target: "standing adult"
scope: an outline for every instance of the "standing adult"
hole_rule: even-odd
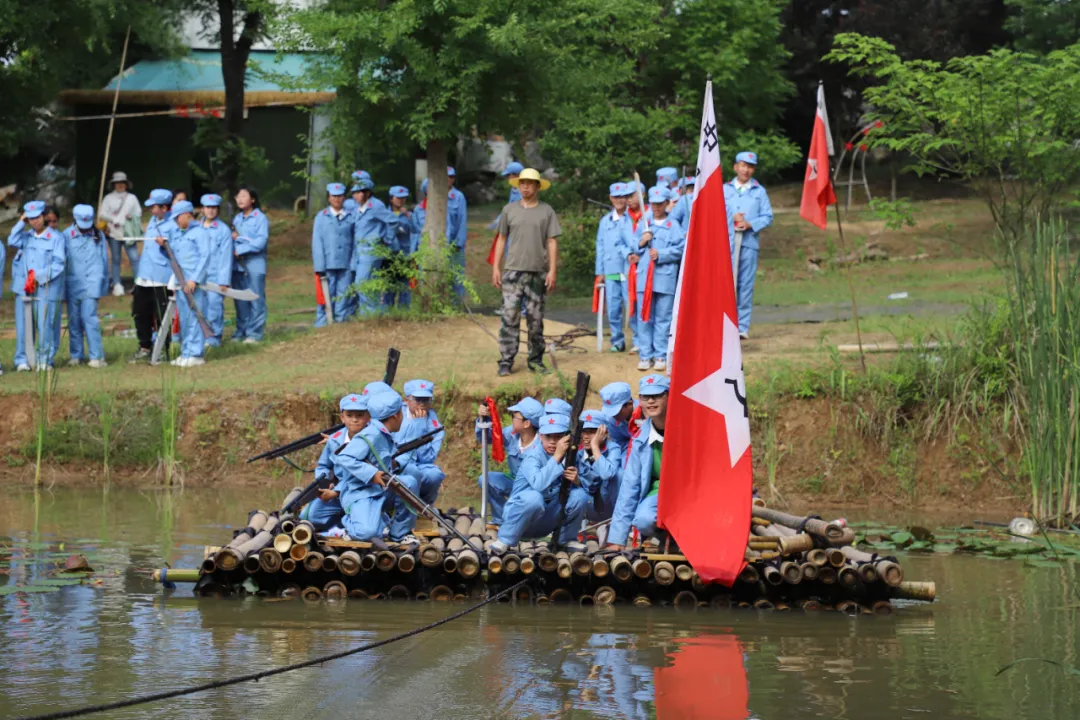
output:
[[[525,297],[528,332],[528,368],[536,372],[549,372],[544,363],[543,317],[545,296],[556,288],[559,237],[561,229],[557,216],[551,206],[539,200],[539,192],[550,188],[550,182],[542,178],[537,170],[526,167],[517,179],[509,182],[521,192],[521,200],[505,206],[502,212],[497,236],[492,277],[493,286],[502,290],[503,302],[498,375],[505,376],[510,374],[518,350],[522,298]]]
[[[384,252],[379,249],[392,248],[398,221],[381,200],[373,196],[374,183],[369,177],[358,181],[353,188],[353,198],[358,202],[354,215],[353,237],[355,244],[352,267],[355,296],[351,302],[350,308],[358,307],[361,316],[379,312],[381,300],[380,296],[362,291],[363,284],[374,278],[376,271],[382,267]]]
[[[392,252],[390,261],[391,273],[388,279],[393,284],[392,288],[383,294],[383,307],[392,308],[396,302],[401,308],[409,308],[411,303],[411,293],[409,288],[410,276],[407,270],[408,257],[414,254],[418,248],[421,228],[416,228],[412,212],[405,206],[410,192],[403,186],[393,186],[389,189],[390,209],[394,222],[390,247]]]
[[[93,227],[94,210],[92,206],[79,203],[72,210],[74,224],[63,232],[66,248],[65,292],[68,315],[70,366],[77,366],[81,363],[84,352],[84,337],[89,357],[89,368],[101,368],[106,366],[100,322],[98,316],[98,300],[108,292],[107,275],[108,271],[107,244],[103,232]]]
[[[205,307],[204,295],[205,291],[197,286],[207,281],[210,265],[212,241],[209,230],[194,220],[194,206],[188,200],[173,203],[173,222],[167,226],[168,234],[167,240],[184,275],[185,284],[181,287],[179,278],[174,275],[170,282],[175,290],[180,321],[181,339],[181,355],[171,363],[180,367],[192,367],[205,364],[204,354],[205,344],[201,326],[197,319],[196,311]],[[163,246],[164,240],[160,237],[155,240],[159,246],[158,252],[168,254]]]
[[[8,245],[17,251],[13,263],[13,289],[15,293],[16,335],[15,363],[17,371],[30,371],[26,343],[35,344],[35,327],[37,336],[36,349],[37,371],[52,369],[57,347],[56,337],[53,330],[63,294],[65,278],[66,245],[61,233],[48,227],[44,216],[45,204],[42,200],[25,203],[23,215],[10,231]],[[31,306],[31,325],[25,325],[25,303]]]
[[[142,230],[141,218],[142,209],[138,200],[131,192],[133,185],[124,172],[117,171],[113,173],[109,183],[111,190],[102,200],[98,212],[99,221],[104,222],[109,241],[111,263],[109,279],[113,296],[120,297],[125,293],[121,280],[121,248],[126,252],[134,277],[138,268],[139,252],[135,240],[123,241],[119,238],[137,238],[141,236]]]
[[[456,174],[455,168],[451,166],[448,169],[448,230],[447,239],[452,249],[452,263],[460,269],[461,277],[456,277],[453,284],[454,291],[460,299],[464,299],[464,286],[460,279],[465,275],[466,259],[467,223],[467,202],[460,189],[455,188]]]
[[[132,310],[139,345],[139,349],[129,362],[134,363],[151,360],[155,331],[166,333],[166,349],[171,338],[171,328],[160,328],[168,301],[168,281],[173,273],[166,253],[152,251],[141,253],[134,288]],[[144,234],[145,238],[168,237],[169,228],[173,223],[170,218],[173,195],[167,188],[153,189],[145,203],[150,208],[151,216]]]
[[[261,342],[264,338],[267,315],[266,295],[267,251],[269,228],[269,218],[262,212],[257,191],[249,186],[241,186],[236,193],[235,201],[240,212],[233,217],[234,259],[232,287],[238,290],[245,289],[253,291],[258,297],[251,301],[234,300],[236,315],[236,327],[232,339],[249,344]]]
[[[764,187],[753,178],[758,160],[756,153],[745,151],[737,154],[734,166],[735,177],[724,185],[725,201],[734,232],[731,237],[730,249],[732,254],[733,270],[736,280],[736,292],[740,337],[747,340],[751,318],[753,291],[757,268],[759,248],[759,233],[772,223],[773,214],[768,195]]]

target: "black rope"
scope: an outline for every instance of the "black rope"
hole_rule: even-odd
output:
[[[527,578],[470,607],[429,624],[389,638],[350,649],[282,667],[234,677],[188,688],[168,691],[146,695],[116,702],[39,715],[22,717],[16,720],[56,720],[81,716],[129,707],[197,693],[279,675],[290,671],[309,667],[381,647],[419,634],[438,627],[468,614],[513,592],[528,582]]]
[[[795,530],[798,535],[804,532],[809,521],[812,520],[822,520],[821,516],[817,515],[810,515],[803,518],[799,525]]]
[[[311,473],[315,472],[315,469],[306,469],[302,468],[285,456],[281,456],[279,458],[285,462],[293,468],[303,473]]]

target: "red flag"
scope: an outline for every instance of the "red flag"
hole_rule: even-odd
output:
[[[500,235],[497,231],[493,238],[491,246],[487,260],[487,264],[494,266],[495,265],[497,240]]]
[[[501,423],[496,405],[493,398],[487,397],[484,402],[488,408],[492,425],[491,432],[492,436],[491,449],[491,457],[497,462],[503,462],[505,459],[505,451]]]
[[[24,286],[24,293],[27,295],[31,295],[35,294],[37,287],[36,274],[34,269],[30,269],[27,276]]]
[[[824,230],[827,226],[827,206],[836,204],[837,200],[831,181],[830,164],[829,158],[832,153],[832,141],[829,133],[823,86],[819,84],[817,99],[817,108],[807,163],[800,209],[800,217]]]
[[[171,331],[172,335],[180,335],[180,330],[179,311],[175,312],[174,311]]]
[[[315,272],[314,276],[316,292],[316,301],[318,306],[326,306],[326,301],[323,292],[319,274]]]
[[[593,294],[592,299],[592,312],[595,313],[599,312],[599,306],[601,289],[604,287],[604,276],[600,275],[597,275],[594,280]]]
[[[647,266],[645,286],[643,290],[643,298],[640,313],[642,321],[649,322],[651,317],[651,303],[653,291],[654,264],[650,256],[646,256]]]
[[[669,530],[685,556],[704,580],[732,585],[743,567],[746,542],[750,529],[752,478],[749,427],[737,316],[717,134],[710,80],[706,89],[692,214],[676,293],[671,344],[672,375],[668,406],[658,512],[659,525]]]

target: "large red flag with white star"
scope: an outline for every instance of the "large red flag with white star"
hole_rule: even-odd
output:
[[[823,86],[819,84],[817,96],[817,106],[810,147],[804,179],[804,185],[800,208],[800,216],[823,230],[827,227],[827,206],[836,204],[837,200],[830,177],[830,157],[833,153],[832,139],[829,129]]]
[[[711,82],[706,87],[692,214],[676,294],[671,345],[672,370],[659,497],[659,523],[672,534],[681,551],[704,580],[731,585],[743,567],[751,513],[752,477],[749,427],[725,203]]]

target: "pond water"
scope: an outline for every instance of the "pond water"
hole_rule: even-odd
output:
[[[1080,717],[1080,676],[1041,662],[1024,662],[996,677],[997,670],[1022,657],[1046,658],[1080,668],[1080,608],[1070,588],[1080,580],[1077,565],[1030,568],[1017,561],[954,555],[910,555],[902,558],[908,579],[937,581],[938,603],[903,605],[890,617],[700,609],[686,613],[662,608],[491,605],[433,631],[363,654],[251,683],[104,714],[96,717],[301,718],[777,718],[921,718],[1040,719]],[[6,489],[0,511],[0,586],[42,578],[57,556],[84,551],[97,571],[94,583],[45,593],[0,594],[0,719],[58,711],[280,666],[387,637],[443,617],[464,605],[405,602],[306,603],[256,599],[195,599],[188,584],[166,592],[145,571],[168,564],[194,568],[207,544],[220,545],[251,508],[282,496],[280,490],[204,490],[173,493],[127,489],[28,491]]]

